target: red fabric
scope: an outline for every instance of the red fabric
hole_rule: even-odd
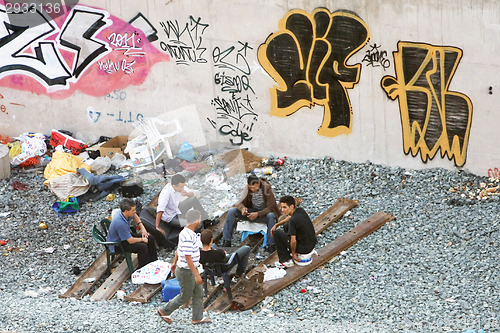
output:
[[[28,167],[30,167],[38,165],[40,163],[41,157],[39,156],[34,156],[29,158],[20,164],[19,163],[19,167],[23,168]]]
[[[50,145],[54,147],[61,145],[66,148],[70,150],[73,155],[79,155],[84,149],[88,148],[88,145],[81,141],[73,138],[67,135],[56,130],[53,130],[51,136]]]

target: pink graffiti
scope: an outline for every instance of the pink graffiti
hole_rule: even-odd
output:
[[[143,31],[101,9],[78,5],[64,14],[50,21],[41,21],[39,12],[30,12],[22,15],[32,15],[22,22],[38,22],[23,29],[19,29],[9,35],[8,41],[0,43],[0,86],[47,95],[56,99],[67,98],[77,91],[94,96],[103,96],[117,89],[123,89],[131,85],[140,85],[144,83],[154,64],[170,60],[169,56],[156,49]],[[9,23],[5,7],[0,4],[0,20]],[[0,39],[7,40],[6,30],[0,30]],[[11,19],[10,24],[16,24]]]

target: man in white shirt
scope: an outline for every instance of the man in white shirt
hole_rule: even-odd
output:
[[[203,294],[202,279],[197,269],[199,263],[201,242],[199,236],[194,231],[201,225],[201,213],[195,210],[192,210],[186,213],[187,226],[183,229],[179,235],[179,241],[172,267],[172,272],[174,272],[181,288],[180,294],[165,304],[158,308],[158,313],[163,320],[169,324],[173,321],[170,317],[171,313],[190,300],[192,300],[192,324],[210,323],[210,319],[203,317]]]
[[[171,182],[164,187],[160,193],[158,200],[156,219],[156,229],[171,242],[176,243],[177,241],[177,236],[182,228],[186,225],[186,221],[185,214],[192,208],[199,211],[201,214],[201,218],[204,222],[208,220],[208,215],[201,204],[193,191],[186,186],[186,179],[181,174],[177,174],[172,177]],[[184,196],[186,199],[182,200]]]

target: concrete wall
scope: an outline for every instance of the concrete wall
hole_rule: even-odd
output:
[[[65,129],[90,142],[101,136],[129,135],[140,118],[179,119],[184,131],[171,140],[174,150],[185,140],[197,145],[221,143],[234,148],[247,147],[261,155],[305,157],[329,157],[358,162],[370,161],[386,165],[410,168],[461,168],[480,175],[498,176],[500,167],[499,131],[500,9],[496,0],[397,0],[275,1],[179,0],[118,1],[86,0],[69,12],[59,11],[44,20],[39,13],[11,14],[1,13],[4,22],[10,22],[9,31],[2,23],[0,53],[0,134],[15,136],[27,131],[50,133],[52,128]]]

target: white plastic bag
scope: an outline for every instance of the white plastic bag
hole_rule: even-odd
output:
[[[102,175],[108,171],[111,165],[111,159],[107,156],[103,157],[97,157],[92,164],[92,172],[98,175]]]
[[[115,153],[111,159],[111,164],[117,169],[119,169],[127,159],[126,156],[120,153]]]
[[[171,271],[171,264],[160,260],[156,260],[135,271],[132,275],[132,283],[137,284],[142,284],[146,283],[151,284],[158,284],[162,281],[167,279]]]

